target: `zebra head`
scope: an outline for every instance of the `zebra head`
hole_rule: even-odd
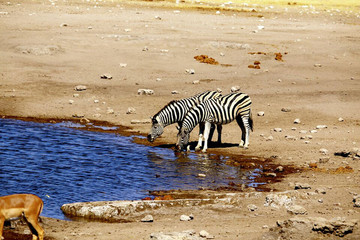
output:
[[[190,149],[189,141],[190,137],[190,132],[187,127],[182,127],[177,129],[179,130],[179,131],[177,135],[177,141],[175,149],[178,151],[186,150],[189,151]]]
[[[147,140],[150,142],[152,142],[163,133],[164,129],[164,128],[163,124],[159,122],[156,118],[151,118],[152,120],[152,126],[150,132],[147,137]]]

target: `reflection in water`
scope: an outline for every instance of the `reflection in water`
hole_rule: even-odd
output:
[[[0,195],[5,195],[24,192],[38,194],[44,201],[45,205],[42,215],[50,217],[64,218],[60,208],[62,204],[83,201],[134,200],[146,197],[149,190],[214,188],[227,185],[230,179],[238,184],[243,183],[253,187],[256,173],[248,170],[244,171],[239,167],[232,167],[225,164],[227,157],[212,154],[176,153],[169,149],[158,148],[140,145],[132,143],[132,138],[114,134],[71,129],[74,125],[66,122],[58,124],[45,124],[4,119],[0,119]],[[206,174],[205,178],[198,178],[199,173]]]

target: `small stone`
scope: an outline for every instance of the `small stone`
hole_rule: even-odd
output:
[[[265,176],[268,177],[276,177],[277,176],[276,173],[265,173]]]
[[[154,220],[152,215],[146,215],[145,217],[141,219],[141,222],[153,222]]]
[[[285,136],[286,141],[287,140],[291,140],[295,141],[298,139],[294,136],[289,135]]]
[[[317,125],[316,128],[319,129],[323,129],[327,128],[327,125]]]
[[[135,108],[131,107],[130,106],[127,110],[126,114],[135,114],[136,112]]]
[[[77,118],[83,118],[85,115],[81,113],[76,113],[72,115],[72,117]]]
[[[77,85],[74,89],[77,91],[83,91],[87,89],[87,87],[83,85]]]
[[[284,112],[291,112],[291,109],[289,108],[282,108],[281,111]]]
[[[114,110],[113,109],[108,107],[107,110],[107,114],[114,114]]]
[[[153,95],[154,94],[154,90],[148,89],[138,89],[138,95]]]
[[[328,149],[322,148],[318,151],[321,153],[325,155],[326,155],[330,152],[327,150]]]
[[[274,139],[273,136],[270,136],[264,139],[267,141],[272,141]]]
[[[170,93],[173,94],[178,94],[180,93],[176,90],[174,90]]]
[[[92,115],[94,116],[92,117],[99,118],[101,117],[101,114],[99,113],[97,113]]]
[[[93,27],[92,26],[88,26],[88,29],[93,29]]]
[[[329,162],[330,158],[328,157],[320,157],[319,159],[319,163],[325,163]]]
[[[262,111],[261,111],[256,114],[259,116],[264,116],[264,112]]]
[[[195,70],[193,69],[185,69],[185,72],[191,74],[195,74]]]
[[[198,80],[196,80],[191,83],[193,84],[200,84],[200,81]]]
[[[131,29],[127,28],[128,29],[124,29],[125,32],[131,32]]]
[[[208,238],[210,235],[207,231],[203,230],[202,229],[199,233],[199,236],[203,238]]]
[[[300,130],[300,132],[298,133],[305,134],[308,132],[306,130]]]
[[[156,81],[161,81],[163,79],[159,78],[156,78]]]
[[[318,199],[319,204],[320,203],[323,203],[323,199]]]
[[[160,52],[163,53],[168,53],[170,51],[167,49],[161,49]]]
[[[249,204],[247,207],[249,211],[255,211],[259,208],[257,206],[253,204]]]
[[[274,128],[274,131],[277,132],[282,132],[282,129],[280,128]]]
[[[99,77],[102,79],[112,79],[113,77],[109,74],[104,74]]]
[[[180,221],[188,221],[192,220],[190,216],[185,215],[181,215],[180,217]]]
[[[217,87],[217,92],[222,93],[222,89],[218,88]]]
[[[294,122],[294,124],[300,124],[301,123],[300,119],[295,119]]]
[[[295,183],[295,187],[294,188],[295,190],[300,189],[311,189],[311,186],[309,184],[305,183]]]
[[[77,98],[78,97],[81,95],[77,94],[73,94],[73,97]]]
[[[198,177],[202,177],[203,178],[207,176],[204,174],[199,173],[198,176]]]
[[[322,194],[326,194],[326,189],[324,188],[317,188],[315,191],[315,193]]]
[[[261,30],[265,28],[266,27],[260,25],[256,27],[259,29],[257,30]]]
[[[69,104],[73,104],[74,102],[74,100],[69,100]]]
[[[144,51],[148,51],[149,50],[147,46],[146,46],[141,50]]]
[[[120,63],[120,67],[123,68],[125,68],[127,65],[127,63]]]
[[[322,67],[322,64],[316,63],[318,64],[314,64],[314,67]]]
[[[279,166],[274,170],[278,172],[283,172],[284,171],[284,167],[283,166]]]
[[[360,208],[360,195],[356,195],[358,196],[354,196],[353,199],[354,207],[356,207]]]
[[[292,205],[294,206],[289,206],[287,210],[289,213],[297,215],[303,215],[307,214],[307,210],[303,207],[298,205]]]
[[[67,23],[63,23],[59,26],[62,27],[67,27],[69,25]]]
[[[133,119],[132,121],[131,119],[131,124],[147,124],[151,123],[151,120],[149,119],[145,119],[141,120]]]
[[[162,20],[163,19],[159,16],[155,16],[154,18],[158,20]]]
[[[339,122],[343,122],[344,120],[344,119],[340,117],[338,120]]]
[[[230,92],[239,92],[240,91],[240,87],[238,86],[233,86],[232,88],[231,86]]]

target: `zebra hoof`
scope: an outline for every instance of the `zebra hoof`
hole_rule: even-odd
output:
[[[203,149],[202,152],[205,153],[208,151],[205,149]]]
[[[195,151],[200,151],[201,147],[196,146],[195,149]]]

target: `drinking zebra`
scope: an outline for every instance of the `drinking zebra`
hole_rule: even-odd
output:
[[[176,123],[180,124],[184,118],[187,112],[193,107],[209,99],[214,99],[219,97],[222,95],[216,91],[205,91],[207,92],[200,93],[194,96],[187,98],[179,100],[175,100],[170,102],[151,118],[152,120],[152,126],[150,132],[147,137],[148,141],[152,142],[163,133],[165,127],[171,124]],[[199,141],[201,141],[204,128],[204,124],[200,124]],[[221,143],[221,126],[218,130],[218,142]]]
[[[247,94],[241,93],[232,93],[215,99],[210,99],[189,110],[184,119],[178,133],[178,138],[176,146],[178,150],[189,149],[188,145],[190,136],[190,132],[194,129],[197,124],[201,123],[205,123],[204,140],[204,147],[202,151],[205,153],[208,147],[207,141],[211,124],[223,125],[232,122],[235,118],[242,131],[241,141],[239,147],[248,148],[249,142],[249,131],[253,129],[253,123],[250,106],[251,106],[251,99]],[[202,143],[199,138],[198,144],[194,150],[200,150]]]

